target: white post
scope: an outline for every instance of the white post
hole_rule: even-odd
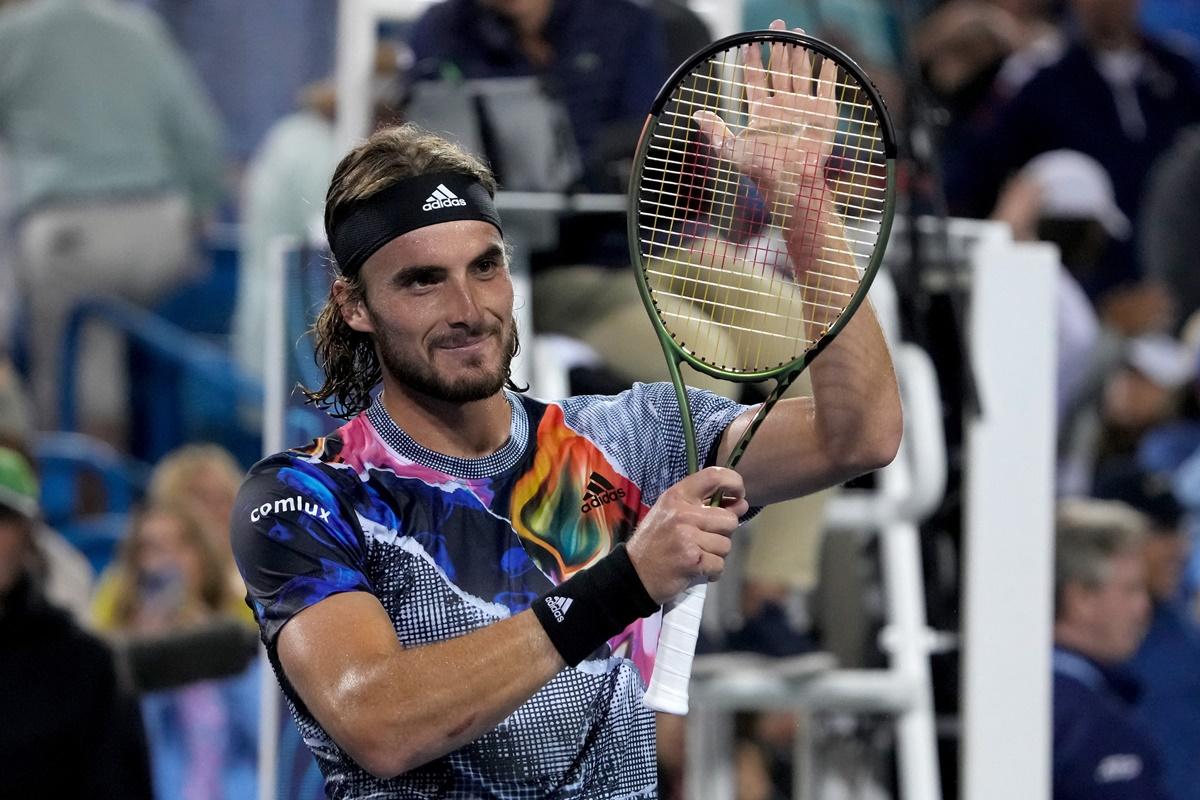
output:
[[[347,152],[357,141],[369,135],[372,117],[372,102],[371,89],[377,42],[378,25],[381,21],[413,19],[435,0],[340,0],[335,65],[335,83],[337,95],[337,117],[335,123],[335,138],[339,152]]]
[[[284,449],[287,392],[288,356],[285,343],[286,268],[288,254],[295,251],[296,243],[283,236],[271,242],[268,256],[266,295],[270,300],[263,309],[265,325],[263,371],[263,456],[271,455]],[[258,757],[258,800],[276,800],[281,703],[280,691],[265,649],[260,649],[260,703]]]
[[[964,800],[1045,800],[1049,799],[1052,606],[1052,539],[1057,253],[1048,245],[1017,245],[988,236],[973,251],[973,287],[970,314],[970,357],[981,401],[982,415],[968,424],[965,481],[965,554],[963,607],[962,782]]]

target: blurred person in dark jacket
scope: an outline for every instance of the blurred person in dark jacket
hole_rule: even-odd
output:
[[[1138,683],[1119,667],[1137,650],[1145,632],[1150,608],[1141,552],[1150,520],[1122,503],[1091,500],[1062,500],[1056,518],[1055,607],[1053,665],[1053,800],[1168,800],[1173,797],[1165,785],[1160,753],[1151,734],[1135,716],[1134,705],[1139,695]]]
[[[104,644],[76,626],[68,613],[48,603],[29,566],[34,554],[33,536],[38,514],[37,485],[29,464],[13,450],[0,447],[0,721],[0,779],[5,797],[140,799],[152,797],[145,738],[138,706],[123,685],[111,653]]]
[[[1176,798],[1193,798],[1200,789],[1200,670],[1200,628],[1180,589],[1191,546],[1184,522],[1184,511],[1173,492],[1170,474],[1152,474],[1132,467],[1123,474],[1113,474],[1094,491],[1098,497],[1120,501],[1145,514],[1150,523],[1143,547],[1145,578],[1151,602],[1151,614],[1146,635],[1127,667],[1142,687],[1135,711],[1162,753],[1166,781]]]
[[[1084,288],[1101,309],[1124,294],[1141,292],[1142,267],[1135,257],[1142,196],[1152,164],[1184,127],[1200,120],[1200,77],[1195,62],[1145,33],[1138,25],[1139,0],[1071,0],[1069,39],[1060,57],[1037,72],[997,109],[992,122],[974,144],[973,156],[946,167],[946,191],[952,213],[983,217],[991,207],[1006,177],[1039,153],[1061,149],[1078,150],[1099,161],[1112,178],[1117,205],[1134,225],[1135,240],[1110,247],[1097,271],[1083,282]]]

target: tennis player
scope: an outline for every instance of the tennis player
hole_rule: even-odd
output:
[[[316,328],[317,351],[328,380],[308,396],[350,420],[342,428],[308,446],[269,457],[251,469],[233,513],[234,549],[272,663],[299,730],[317,758],[332,798],[608,798],[657,796],[653,714],[640,701],[654,661],[660,606],[694,581],[720,577],[738,521],[758,505],[802,495],[887,464],[899,445],[901,411],[889,353],[870,309],[858,313],[812,369],[813,397],[784,400],[768,420],[736,472],[711,466],[687,477],[681,421],[671,385],[637,385],[616,397],[587,396],[549,404],[521,394],[508,377],[517,342],[507,250],[490,170],[456,146],[410,126],[380,130],[341,160],[328,191],[325,222],[338,273]],[[692,391],[691,404],[700,447],[709,464],[722,461],[752,416],[747,408],[709,393]],[[704,502],[718,491],[725,499],[719,508]]]

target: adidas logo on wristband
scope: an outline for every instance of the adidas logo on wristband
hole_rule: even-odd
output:
[[[569,609],[573,602],[573,598],[567,597],[551,596],[546,598],[545,602],[557,621],[561,623],[565,621],[565,617]]]

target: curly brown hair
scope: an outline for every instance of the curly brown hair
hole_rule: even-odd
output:
[[[494,198],[498,183],[489,167],[456,144],[409,123],[378,130],[341,160],[334,173],[326,199],[324,219],[327,236],[333,241],[333,222],[347,204],[367,199],[407,178],[434,172],[454,172],[469,176],[480,182]],[[325,383],[316,390],[301,387],[309,403],[326,409],[332,416],[351,418],[371,405],[371,390],[381,381],[382,372],[372,336],[351,328],[342,317],[341,308],[331,288],[330,296],[309,333],[315,337],[315,360],[325,373]],[[339,274],[346,286],[343,302],[363,300],[365,289],[360,273],[348,276]],[[505,385],[512,390],[522,391],[509,380]]]

